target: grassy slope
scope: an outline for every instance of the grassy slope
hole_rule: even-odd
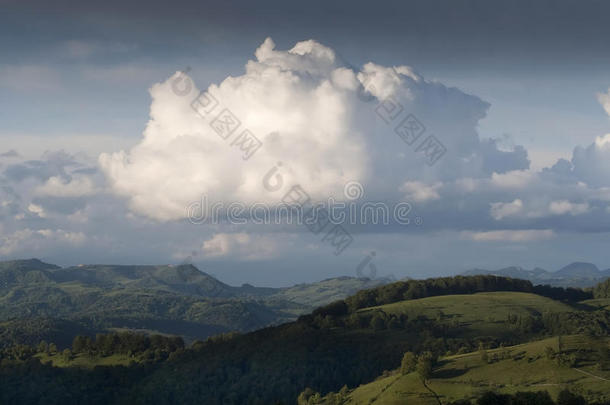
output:
[[[585,305],[592,308],[593,309],[601,309],[610,310],[610,298],[597,298],[599,299],[594,299],[582,301],[581,304]]]
[[[53,355],[40,353],[36,355],[42,363],[51,362],[54,367],[75,367],[92,369],[96,366],[128,366],[130,363],[139,361],[138,359],[125,355],[118,354],[104,357],[100,356],[91,356],[83,354],[79,354],[68,359],[60,353],[54,354]]]
[[[351,295],[360,290],[373,288],[385,284],[386,280],[374,280],[346,277],[340,277],[325,280],[311,284],[300,284],[290,287],[282,289],[274,295],[274,298],[286,300],[315,308],[346,297]]]
[[[450,322],[465,327],[471,332],[471,336],[490,335],[496,336],[506,331],[505,323],[509,315],[523,316],[547,312],[564,312],[575,311],[570,306],[554,300],[534,294],[517,292],[495,292],[491,293],[480,293],[469,295],[451,295],[431,297],[421,299],[404,301],[391,304],[363,309],[358,312],[362,313],[381,310],[389,314],[405,314],[412,318],[421,315],[444,322]]]
[[[546,359],[544,355],[545,348],[549,346],[557,350],[558,338],[550,338],[545,340],[509,347],[511,358],[488,364],[483,362],[478,352],[440,358],[440,366],[434,370],[433,377],[429,385],[441,398],[444,403],[464,398],[475,398],[489,389],[503,393],[513,393],[519,391],[530,391],[547,390],[554,397],[564,388],[580,392],[591,399],[602,400],[610,400],[610,371],[598,371],[591,361],[580,362],[575,369],[560,367],[552,360]],[[403,376],[395,371],[390,375],[359,387],[350,393],[348,404],[374,404],[395,405],[408,403],[419,404],[437,404],[436,400],[423,386],[417,374],[413,373]],[[570,336],[564,338],[564,348],[571,349],[592,345],[584,336]],[[501,349],[487,351],[491,358],[495,353],[500,354]]]

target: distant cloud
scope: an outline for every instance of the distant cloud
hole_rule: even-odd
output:
[[[598,93],[597,98],[600,103],[608,115],[610,115],[610,88],[609,88],[607,93]]]
[[[567,214],[574,215],[578,215],[583,214],[589,211],[590,207],[588,203],[573,203],[566,200],[560,201],[554,201],[550,203],[549,210],[552,214],[561,215]]]
[[[42,185],[36,189],[36,194],[39,195],[57,197],[80,197],[95,194],[97,191],[91,178],[87,176],[79,175],[81,176],[72,176],[72,179],[65,180],[58,176],[51,177]]]
[[[438,182],[431,185],[416,181],[408,181],[403,184],[399,189],[400,191],[405,193],[405,200],[408,201],[420,202],[424,202],[432,200],[438,200],[440,197],[438,190],[442,187],[442,183]]]
[[[97,55],[104,55],[116,53],[126,53],[134,50],[137,46],[118,42],[114,42],[95,40],[86,40],[75,39],[71,40],[65,41],[59,45],[60,51],[62,51],[68,56],[73,58],[82,59]]]
[[[28,207],[28,211],[36,215],[41,218],[45,218],[46,216],[46,214],[43,208],[37,204],[31,203]]]
[[[490,215],[496,220],[501,220],[507,218],[539,218],[557,215],[581,215],[587,213],[591,208],[588,203],[577,203],[566,200],[551,201],[546,205],[539,199],[530,200],[526,206],[521,199],[516,199],[509,203],[491,203]]]
[[[530,171],[522,170],[512,170],[502,174],[498,173],[492,173],[492,185],[500,188],[507,189],[521,189],[531,183],[535,178],[536,174]]]
[[[514,201],[507,203],[498,202],[496,203],[492,203],[490,213],[493,218],[497,220],[500,220],[506,217],[516,215],[521,213],[523,209],[523,202],[519,199],[515,199]]]
[[[16,91],[23,91],[27,92],[40,91],[53,91],[62,88],[61,77],[58,71],[50,67],[42,65],[0,65],[0,88],[4,88]]]
[[[235,260],[255,260],[268,259],[274,256],[277,250],[277,244],[274,239],[267,236],[257,235],[251,235],[244,232],[238,233],[219,233],[214,235],[211,239],[204,241],[201,249],[204,256],[208,258],[229,258]]]
[[[82,68],[81,73],[84,79],[88,81],[94,81],[116,85],[125,84],[132,84],[136,82],[144,83],[148,84],[158,78],[162,74],[162,70],[154,69],[146,65],[128,64],[120,64],[122,65],[104,66],[89,66]]]
[[[12,149],[8,151],[0,154],[0,158],[19,158],[20,156],[18,152],[16,150]]]
[[[51,247],[59,247],[63,245],[78,246],[83,244],[87,238],[84,233],[67,231],[62,229],[40,229],[36,230],[28,228],[18,230],[11,234],[7,235],[0,234],[0,255],[20,254],[24,257],[31,254],[32,251],[36,251],[44,245]]]
[[[549,239],[555,236],[554,232],[551,230],[495,230],[497,231],[473,232],[464,232],[463,236],[471,239],[475,241],[486,242],[495,242],[499,241],[512,242],[525,242]]]

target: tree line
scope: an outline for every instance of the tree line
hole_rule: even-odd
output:
[[[183,340],[180,336],[145,335],[140,333],[126,332],[117,332],[119,333],[96,334],[95,338],[83,335],[78,335],[74,337],[71,348],[59,350],[56,344],[42,341],[36,345],[18,344],[0,349],[0,359],[24,361],[40,353],[50,355],[62,354],[68,361],[78,354],[106,357],[118,354],[141,358],[143,360],[163,360],[173,353],[183,352],[185,345]]]
[[[559,301],[576,302],[593,298],[593,292],[575,288],[566,288],[543,285],[534,286],[530,281],[490,275],[479,275],[477,276],[460,276],[401,281],[377,287],[372,289],[359,291],[355,294],[343,300],[339,300],[314,310],[311,316],[322,315],[341,316],[351,314],[362,308],[384,305],[406,300],[411,300],[443,295],[466,294],[472,294],[480,292],[492,292],[507,291],[533,293]]]

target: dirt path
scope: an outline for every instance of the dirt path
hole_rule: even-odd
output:
[[[592,377],[599,379],[599,380],[608,381],[610,382],[610,380],[606,379],[602,377],[598,376],[595,375],[580,369],[574,368],[574,370]]]

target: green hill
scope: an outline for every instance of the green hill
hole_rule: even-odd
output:
[[[110,367],[108,357],[116,353],[129,355],[131,345],[121,344],[138,338],[112,336],[94,344],[93,358],[77,355],[73,362],[52,362],[62,367],[40,364],[40,357],[31,357],[35,350],[18,347],[5,350],[0,366],[0,403],[37,403],[39,398],[53,397],[58,404],[73,401],[105,404],[257,404],[295,404],[300,393],[308,387],[323,394],[346,387],[343,392],[372,382],[385,371],[398,368],[406,351],[420,355],[429,352],[443,361],[434,368],[433,379],[459,377],[455,369],[446,375],[437,373],[449,357],[477,351],[480,346],[493,350],[500,347],[527,343],[559,335],[577,335],[607,337],[610,329],[610,312],[577,302],[593,295],[580,290],[569,290],[532,286],[530,282],[489,276],[459,277],[402,281],[359,292],[343,300],[339,300],[299,317],[297,321],[264,328],[248,333],[219,336],[170,352],[138,344],[137,352],[148,360],[123,367]],[[112,310],[127,320],[129,308],[140,305],[146,313],[181,314],[180,308],[170,296],[165,302],[158,293],[136,298],[134,302]],[[587,357],[592,346],[588,341],[576,352],[567,351],[560,356],[562,367],[569,362],[588,371]],[[88,366],[103,363],[104,367],[80,368],[75,364],[84,361]],[[490,366],[508,360],[504,355],[496,361],[492,352]],[[126,357],[117,358],[117,366],[125,363]],[[493,390],[495,385],[482,383]],[[462,391],[461,382],[454,387]],[[535,384],[548,384],[542,379]],[[518,354],[515,363],[523,360]],[[108,307],[112,301],[101,306]]]
[[[71,338],[43,325],[65,322],[78,325],[77,329],[91,335],[99,331],[121,328],[183,335],[188,341],[205,338],[215,334],[232,331],[246,332],[274,324],[290,321],[320,305],[345,297],[361,289],[380,285],[382,281],[345,277],[287,288],[262,288],[245,284],[239,287],[227,285],[192,265],[170,265],[150,266],[128,265],[85,265],[63,268],[34,259],[0,262],[0,337],[4,337],[0,347],[14,343],[13,337],[21,336],[20,343],[35,343],[41,338],[54,341],[63,348],[70,343]],[[42,326],[39,330],[32,326],[37,322]]]
[[[580,335],[562,337],[562,352],[567,356],[574,356],[574,365],[559,364],[557,353],[553,359],[546,353],[551,347],[555,353],[559,352],[559,338],[555,337],[533,342],[509,347],[486,350],[487,360],[483,359],[480,351],[451,356],[441,357],[427,385],[437,394],[443,403],[447,403],[463,399],[477,399],[486,391],[510,394],[526,391],[548,391],[555,399],[561,390],[567,389],[582,395],[589,401],[602,403],[610,400],[610,370],[600,370],[600,360],[597,350],[601,347],[609,347],[610,339],[592,338]],[[400,405],[407,404],[435,405],[439,403],[431,392],[425,388],[417,372],[412,372],[404,375],[398,370],[394,370],[370,383],[362,385],[344,394],[342,403],[346,405],[367,404]],[[336,395],[329,395],[317,403],[332,403]]]
[[[574,307],[551,299],[530,293],[516,292],[491,292],[468,295],[452,295],[429,297],[420,299],[410,300],[358,310],[358,314],[365,314],[369,315],[381,312],[387,315],[405,315],[411,319],[419,317],[425,317],[446,324],[463,329],[461,336],[475,337],[480,336],[493,336],[497,338],[506,337],[507,331],[506,324],[509,319],[522,319],[532,316],[540,316],[546,313],[556,313],[575,312]]]
[[[387,280],[381,279],[372,280],[364,278],[344,277],[338,277],[324,280],[316,283],[300,284],[291,287],[280,289],[272,297],[282,299],[315,308],[322,306],[334,301],[342,299],[361,290],[373,288],[381,285],[386,284]]]

